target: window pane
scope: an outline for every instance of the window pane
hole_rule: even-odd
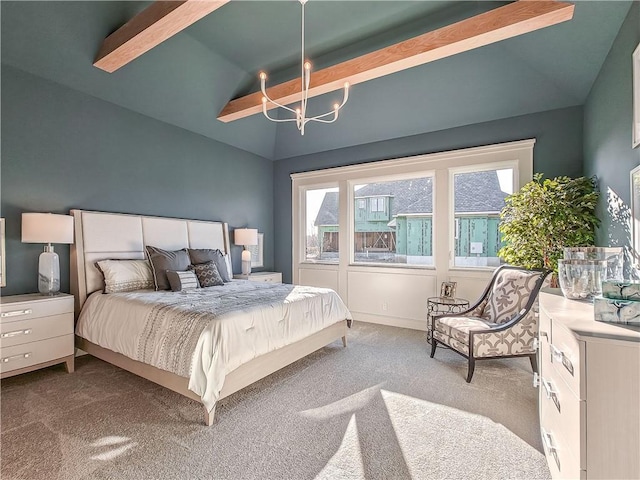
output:
[[[498,266],[502,263],[496,254],[502,245],[501,236],[498,230],[500,212],[505,204],[504,200],[507,195],[513,193],[513,168],[454,174],[455,248],[454,266],[473,267]]]
[[[338,188],[331,188],[308,190],[306,194],[306,261],[326,263],[339,263],[339,234],[338,230],[339,204],[339,197]]]
[[[433,177],[420,177],[404,180],[361,184],[354,187],[355,206],[354,213],[354,262],[397,264],[433,265],[432,231],[433,201]],[[365,208],[358,208],[364,204]]]

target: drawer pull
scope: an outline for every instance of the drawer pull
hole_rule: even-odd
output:
[[[23,310],[19,310],[7,312],[3,312],[0,316],[3,318],[20,316],[32,314],[32,309],[25,309]]]
[[[542,438],[545,449],[551,455],[553,455],[555,461],[559,472],[561,471],[560,462],[557,449],[554,444],[552,435],[541,428]]]
[[[31,351],[27,353],[21,354],[8,357],[2,358],[2,362],[5,363],[9,362],[13,360],[28,359],[31,355]]]
[[[569,358],[565,355],[563,351],[560,350],[552,344],[550,344],[551,354],[552,354],[552,358],[558,362],[562,363],[562,364],[573,377],[574,374],[574,368]]]
[[[544,387],[547,399],[551,399],[555,405],[559,413],[561,412],[560,403],[558,396],[558,391],[556,390],[551,382],[541,377],[540,383]]]
[[[0,335],[0,338],[6,338],[15,337],[21,335],[27,335],[32,333],[32,329],[26,329],[24,330],[20,330],[9,332],[4,333]]]
[[[534,338],[533,341],[533,349],[537,351],[539,350],[539,342],[538,338]]]
[[[533,377],[533,386],[534,388],[538,388],[540,385],[540,378],[541,378],[538,373],[534,372]]]
[[[547,332],[540,330],[539,332],[539,336],[541,337],[543,336],[547,338],[548,340],[548,336]]]

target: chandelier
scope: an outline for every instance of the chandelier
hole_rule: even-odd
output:
[[[344,88],[344,94],[342,102],[334,104],[333,109],[327,113],[312,117],[307,117],[306,114],[311,73],[311,63],[305,59],[304,40],[305,42],[305,22],[304,9],[305,5],[308,0],[299,0],[302,8],[302,51],[301,56],[302,60],[301,77],[301,96],[299,106],[293,109],[279,103],[271,99],[266,92],[266,82],[267,76],[265,72],[260,72],[259,76],[261,83],[262,101],[263,113],[266,118],[274,122],[296,122],[297,128],[303,136],[307,122],[334,123],[338,118],[338,112],[346,103],[348,99],[349,87],[349,83],[345,81]],[[295,117],[286,119],[273,118],[268,115],[267,103],[272,104],[287,111],[292,113]]]

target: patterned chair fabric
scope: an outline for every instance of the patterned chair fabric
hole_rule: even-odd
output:
[[[549,272],[542,270],[529,270],[505,266],[497,270],[481,299],[467,311],[458,314],[434,317],[432,325],[432,350],[431,357],[433,357],[438,343],[446,345],[469,359],[468,383],[472,378],[475,359],[520,356],[529,356],[535,372],[535,358],[534,339],[537,335],[537,294]]]

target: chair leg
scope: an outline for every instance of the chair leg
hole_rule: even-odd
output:
[[[534,373],[538,373],[537,356],[536,354],[530,354],[529,357],[532,369]]]
[[[434,358],[437,346],[437,341],[432,334],[431,341],[431,349],[430,358]]]
[[[466,381],[468,383],[470,383],[474,373],[475,365],[475,359],[473,356],[469,356],[468,363],[468,373]]]

